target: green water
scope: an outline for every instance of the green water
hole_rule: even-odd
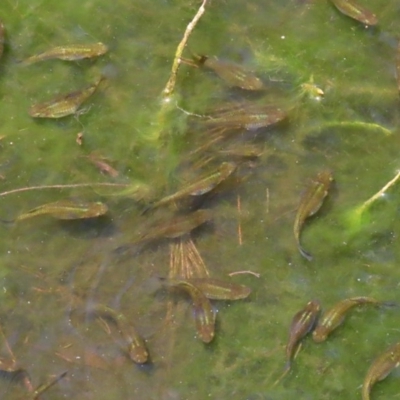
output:
[[[0,225],[0,314],[1,338],[0,369],[26,369],[34,387],[67,370],[69,375],[43,395],[43,399],[192,399],[328,399],[361,398],[360,388],[371,360],[399,339],[398,309],[361,308],[351,312],[343,326],[324,343],[316,345],[307,337],[290,373],[278,385],[272,386],[285,366],[285,347],[292,316],[314,298],[326,309],[347,296],[372,296],[384,300],[399,301],[399,187],[394,186],[372,206],[359,226],[349,223],[352,210],[368,199],[396,175],[398,168],[399,105],[395,67],[400,9],[396,1],[365,0],[361,3],[376,13],[380,25],[370,29],[340,14],[328,1],[289,0],[232,2],[213,0],[190,37],[188,46],[191,51],[237,62],[254,71],[266,82],[269,89],[259,95],[229,88],[213,74],[183,64],[178,73],[174,100],[185,110],[202,114],[230,99],[272,104],[288,111],[286,123],[259,132],[255,142],[264,152],[257,161],[240,169],[244,182],[212,199],[215,220],[197,233],[193,239],[211,275],[247,285],[254,291],[245,301],[213,303],[218,311],[215,341],[205,346],[197,337],[187,298],[158,290],[156,276],[167,276],[170,267],[169,242],[161,242],[140,253],[114,251],[132,241],[151,214],[142,216],[143,204],[134,196],[112,196],[118,189],[96,187],[26,191],[2,196],[0,218],[8,221],[41,204],[67,198],[107,203],[110,216],[91,221],[62,222],[46,217]],[[0,12],[7,34],[4,54],[0,62],[0,156],[1,192],[30,186],[98,183],[139,184],[150,197],[166,194],[194,172],[176,166],[204,139],[185,113],[173,107],[160,126],[161,93],[169,77],[174,54],[185,29],[199,7],[199,1],[136,0],[97,1],[4,0]],[[99,302],[122,311],[146,340],[152,363],[139,367],[127,359],[100,324],[90,321],[78,325],[70,320],[74,292],[83,293],[88,305]],[[310,263],[299,255],[293,236],[293,223],[301,194],[311,178],[326,167],[333,171],[335,182],[320,212],[303,227],[302,245],[315,256]],[[86,86],[103,73],[107,81],[87,103],[88,113],[56,120],[32,120],[27,111],[30,105]],[[24,67],[18,61],[56,45],[99,42],[107,43],[111,51],[97,59],[74,62],[50,60]],[[104,157],[120,173],[116,179],[102,174],[84,156],[94,152]],[[398,375],[394,374],[373,388],[373,399],[394,397]],[[0,380],[1,398],[20,399],[26,395],[24,387]],[[304,84],[313,82],[326,94],[319,101],[304,91]],[[259,278],[249,274],[227,277],[228,273],[247,269],[260,274]],[[79,132],[83,134],[82,146],[75,141]],[[242,245],[238,238],[238,221],[242,232]]]

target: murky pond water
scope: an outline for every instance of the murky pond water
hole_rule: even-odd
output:
[[[200,55],[215,56],[255,72],[265,87],[258,92],[231,87],[213,71],[184,64],[179,68],[173,100],[167,107],[159,97],[169,77],[176,48],[201,2],[191,1],[136,0],[96,1],[5,0],[0,8],[0,18],[6,29],[5,51],[0,61],[0,175],[1,181],[0,356],[0,398],[25,399],[28,391],[68,370],[67,375],[41,395],[41,399],[248,399],[325,399],[361,398],[361,388],[369,364],[391,344],[399,341],[398,307],[359,307],[350,312],[344,324],[320,345],[306,337],[289,373],[275,385],[286,364],[285,348],[292,317],[312,299],[318,299],[325,310],[344,298],[363,296],[399,302],[399,188],[395,184],[357,218],[356,210],[398,173],[400,108],[396,78],[396,58],[400,11],[398,1],[363,0],[363,5],[377,14],[379,25],[370,28],[341,14],[329,1],[211,1],[189,39],[185,60]],[[162,285],[166,277],[209,276],[246,285],[253,290],[247,300],[211,302],[217,313],[214,341],[202,344],[193,320],[190,296]],[[160,221],[174,217],[182,202],[169,201],[155,208],[154,203],[200,177],[208,177],[224,163],[234,163],[234,175],[204,199],[190,206],[212,210],[212,219],[190,234],[160,233]],[[320,211],[305,223],[300,242],[313,257],[311,262],[300,256],[292,230],[301,195],[319,171],[331,170],[334,180]],[[27,114],[31,105],[80,89],[96,81],[101,75],[105,78],[79,115],[55,119],[34,119]],[[16,217],[41,205],[65,200],[106,203],[108,214],[91,219],[61,220],[44,215],[15,222]],[[77,61],[48,60],[29,65],[19,62],[56,46],[103,42],[110,48],[104,56]],[[228,128],[226,108],[233,103],[239,120],[241,110],[267,105],[269,111],[279,109],[285,116],[281,122],[255,130],[234,121]],[[119,316],[144,339],[151,358],[139,366],[127,357],[125,337],[114,325]],[[373,389],[373,398],[395,395],[397,378],[395,373]],[[100,305],[116,311],[118,317],[95,318],[89,311]],[[251,150],[258,154],[252,158],[237,154]],[[253,272],[228,276],[235,271]],[[142,240],[146,234],[156,240]]]

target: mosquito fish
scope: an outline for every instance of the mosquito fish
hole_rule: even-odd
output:
[[[242,89],[255,91],[264,89],[264,84],[256,75],[237,64],[226,61],[222,61],[215,57],[199,56],[195,56],[195,61],[198,65],[211,70],[218,76],[228,85],[234,87],[238,87]]]
[[[143,364],[148,361],[149,355],[145,342],[132,325],[123,314],[116,311],[109,307],[102,305],[96,305],[88,312],[96,314],[99,317],[111,318],[116,325],[118,330],[120,334],[124,340],[128,345],[127,351],[132,361],[138,364]]]
[[[369,304],[376,305],[385,304],[375,299],[370,297],[354,297],[352,298],[345,299],[339,302],[330,309],[323,314],[319,320],[315,329],[312,335],[314,341],[318,343],[325,341],[330,334],[338,327],[343,323],[347,312],[351,309],[357,306],[364,304]]]
[[[223,162],[216,171],[205,177],[200,179],[195,182],[190,184],[178,191],[170,195],[163,198],[157,202],[152,205],[151,208],[155,208],[169,203],[183,198],[187,196],[200,196],[206,194],[211,191],[217,186],[224,181],[236,170],[237,166],[235,163],[229,162]]]
[[[5,29],[3,24],[0,20],[0,58],[2,55],[4,50],[5,34]]]
[[[186,281],[192,284],[198,288],[208,299],[217,300],[234,300],[245,299],[250,295],[251,291],[249,287],[242,285],[217,279],[209,278],[191,278]]]
[[[52,59],[57,59],[69,61],[81,60],[81,59],[98,57],[104,54],[108,51],[108,47],[104,44],[100,42],[96,43],[90,44],[79,44],[62,46],[58,46],[36,55],[32,56],[21,62],[25,65],[29,65],[41,61]]]
[[[91,154],[87,156],[86,156],[89,161],[98,168],[101,173],[106,174],[114,178],[118,176],[120,174],[117,170],[107,163],[103,157],[97,156],[95,154]]]
[[[215,332],[215,322],[216,316],[210,302],[203,292],[197,287],[191,283],[185,280],[181,280],[176,282],[174,286],[182,289],[190,295],[193,305],[193,312],[195,320],[196,329],[199,337],[204,343],[209,343],[213,340]]]
[[[285,373],[290,370],[292,363],[293,359],[298,348],[299,342],[312,330],[315,325],[317,319],[321,308],[320,303],[316,300],[308,302],[305,308],[296,313],[293,317],[289,332],[289,339],[286,348],[286,353],[287,363],[285,369]]]
[[[66,220],[93,218],[101,216],[107,213],[108,208],[104,203],[98,202],[85,203],[81,202],[75,202],[71,200],[62,200],[56,202],[44,204],[18,216],[15,221],[20,221],[41,215],[50,215],[57,219]]]
[[[177,238],[192,231],[193,230],[204,223],[212,219],[213,213],[209,210],[201,209],[186,215],[178,215],[168,221],[164,221],[156,226],[149,228],[151,229],[148,233],[141,235],[137,242],[160,239],[164,238],[171,239]]]
[[[135,363],[140,364],[147,363],[149,356],[145,342],[142,337],[138,334],[132,325],[128,323],[127,318],[121,315],[118,315],[117,323],[120,331],[121,335],[128,344],[128,353],[130,357]]]
[[[389,347],[386,351],[376,358],[370,367],[367,373],[363,384],[362,391],[362,400],[370,400],[370,393],[371,389],[375,383],[380,381],[386,378],[390,374],[393,369],[397,368],[400,364],[400,342]]]
[[[31,106],[28,112],[31,117],[36,118],[60,118],[77,113],[79,108],[85,100],[86,101],[95,92],[99,84],[104,78],[102,77],[96,82],[83,89],[66,94],[60,95],[49,101]]]
[[[333,177],[331,171],[325,170],[317,175],[312,181],[310,185],[302,197],[295,220],[294,227],[294,234],[299,252],[305,258],[310,261],[312,260],[312,256],[302,248],[300,241],[300,233],[305,220],[316,213],[322,205],[324,200],[328,193]]]
[[[366,25],[372,26],[378,23],[377,17],[370,11],[364,8],[352,0],[331,0],[332,2],[339,11],[345,15],[358,21]]]
[[[234,130],[243,129],[250,131],[268,127],[281,121],[286,118],[286,113],[281,109],[277,107],[268,105],[264,106],[255,105],[250,105],[244,106],[239,104],[235,104],[227,108],[223,111],[209,116],[203,123],[208,126]]]

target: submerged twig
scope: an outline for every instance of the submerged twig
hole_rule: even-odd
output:
[[[179,67],[181,63],[181,57],[184,49],[193,30],[204,13],[206,4],[208,0],[203,0],[202,3],[197,12],[191,21],[187,26],[182,39],[177,48],[175,54],[170,76],[165,87],[162,92],[162,103],[157,118],[158,124],[155,132],[151,135],[149,137],[154,140],[158,140],[162,134],[165,123],[165,119],[171,105],[175,106],[176,102],[172,102],[172,96],[174,92]]]
[[[177,74],[179,67],[181,63],[181,57],[190,35],[205,11],[205,7],[208,0],[203,0],[202,3],[193,19],[188,25],[186,29],[183,37],[176,50],[173,64],[171,72],[170,77],[162,93],[164,102],[168,102],[171,100],[171,96],[174,90],[176,81]]]
[[[338,128],[349,129],[358,129],[368,131],[375,131],[383,133],[385,135],[391,135],[392,133],[391,129],[386,128],[381,125],[374,123],[359,121],[330,121],[322,125],[312,129],[307,133],[310,134],[316,132],[320,132],[326,129]]]
[[[254,276],[258,278],[260,278],[261,274],[259,273],[254,272],[250,270],[243,270],[241,271],[237,271],[229,273],[228,276],[232,277],[233,276],[243,274],[249,274]]]
[[[388,189],[395,184],[400,177],[400,170],[393,179],[392,179],[379,190],[379,191],[366,201],[358,208],[357,207],[357,212],[360,214],[366,209],[374,202],[380,197],[383,196],[387,189]]]
[[[47,189],[61,189],[76,188],[91,187],[98,186],[121,187],[127,187],[131,185],[127,184],[122,184],[114,183],[105,182],[101,183],[95,183],[61,184],[51,185],[33,186],[14,189],[0,193],[0,197],[12,194],[28,191]]]
[[[39,399],[39,395],[46,391],[53,386],[67,375],[67,370],[52,380],[46,383],[41,385],[37,388],[34,390],[32,400],[37,400]]]
[[[239,194],[237,197],[237,201],[238,219],[238,242],[240,246],[243,244],[242,232],[241,217],[241,199]]]

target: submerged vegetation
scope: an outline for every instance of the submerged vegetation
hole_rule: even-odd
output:
[[[373,387],[400,364],[397,318],[399,269],[398,218],[398,161],[400,47],[397,2],[339,0],[250,2],[234,5],[225,2],[193,1],[178,6],[159,1],[110,4],[99,0],[98,5],[51,5],[47,0],[33,4],[8,2],[0,23],[0,91],[4,128],[0,137],[0,156],[2,249],[0,327],[3,346],[0,356],[0,392],[12,398],[81,398],[85,393],[100,400],[112,398],[171,399],[193,398],[290,399],[306,392],[312,397],[347,398],[365,381],[357,396],[368,400]],[[281,350],[289,326],[289,335],[285,350]],[[336,304],[320,315],[325,304]],[[390,391],[390,379],[380,387]],[[91,14],[99,11],[99,21]]]

